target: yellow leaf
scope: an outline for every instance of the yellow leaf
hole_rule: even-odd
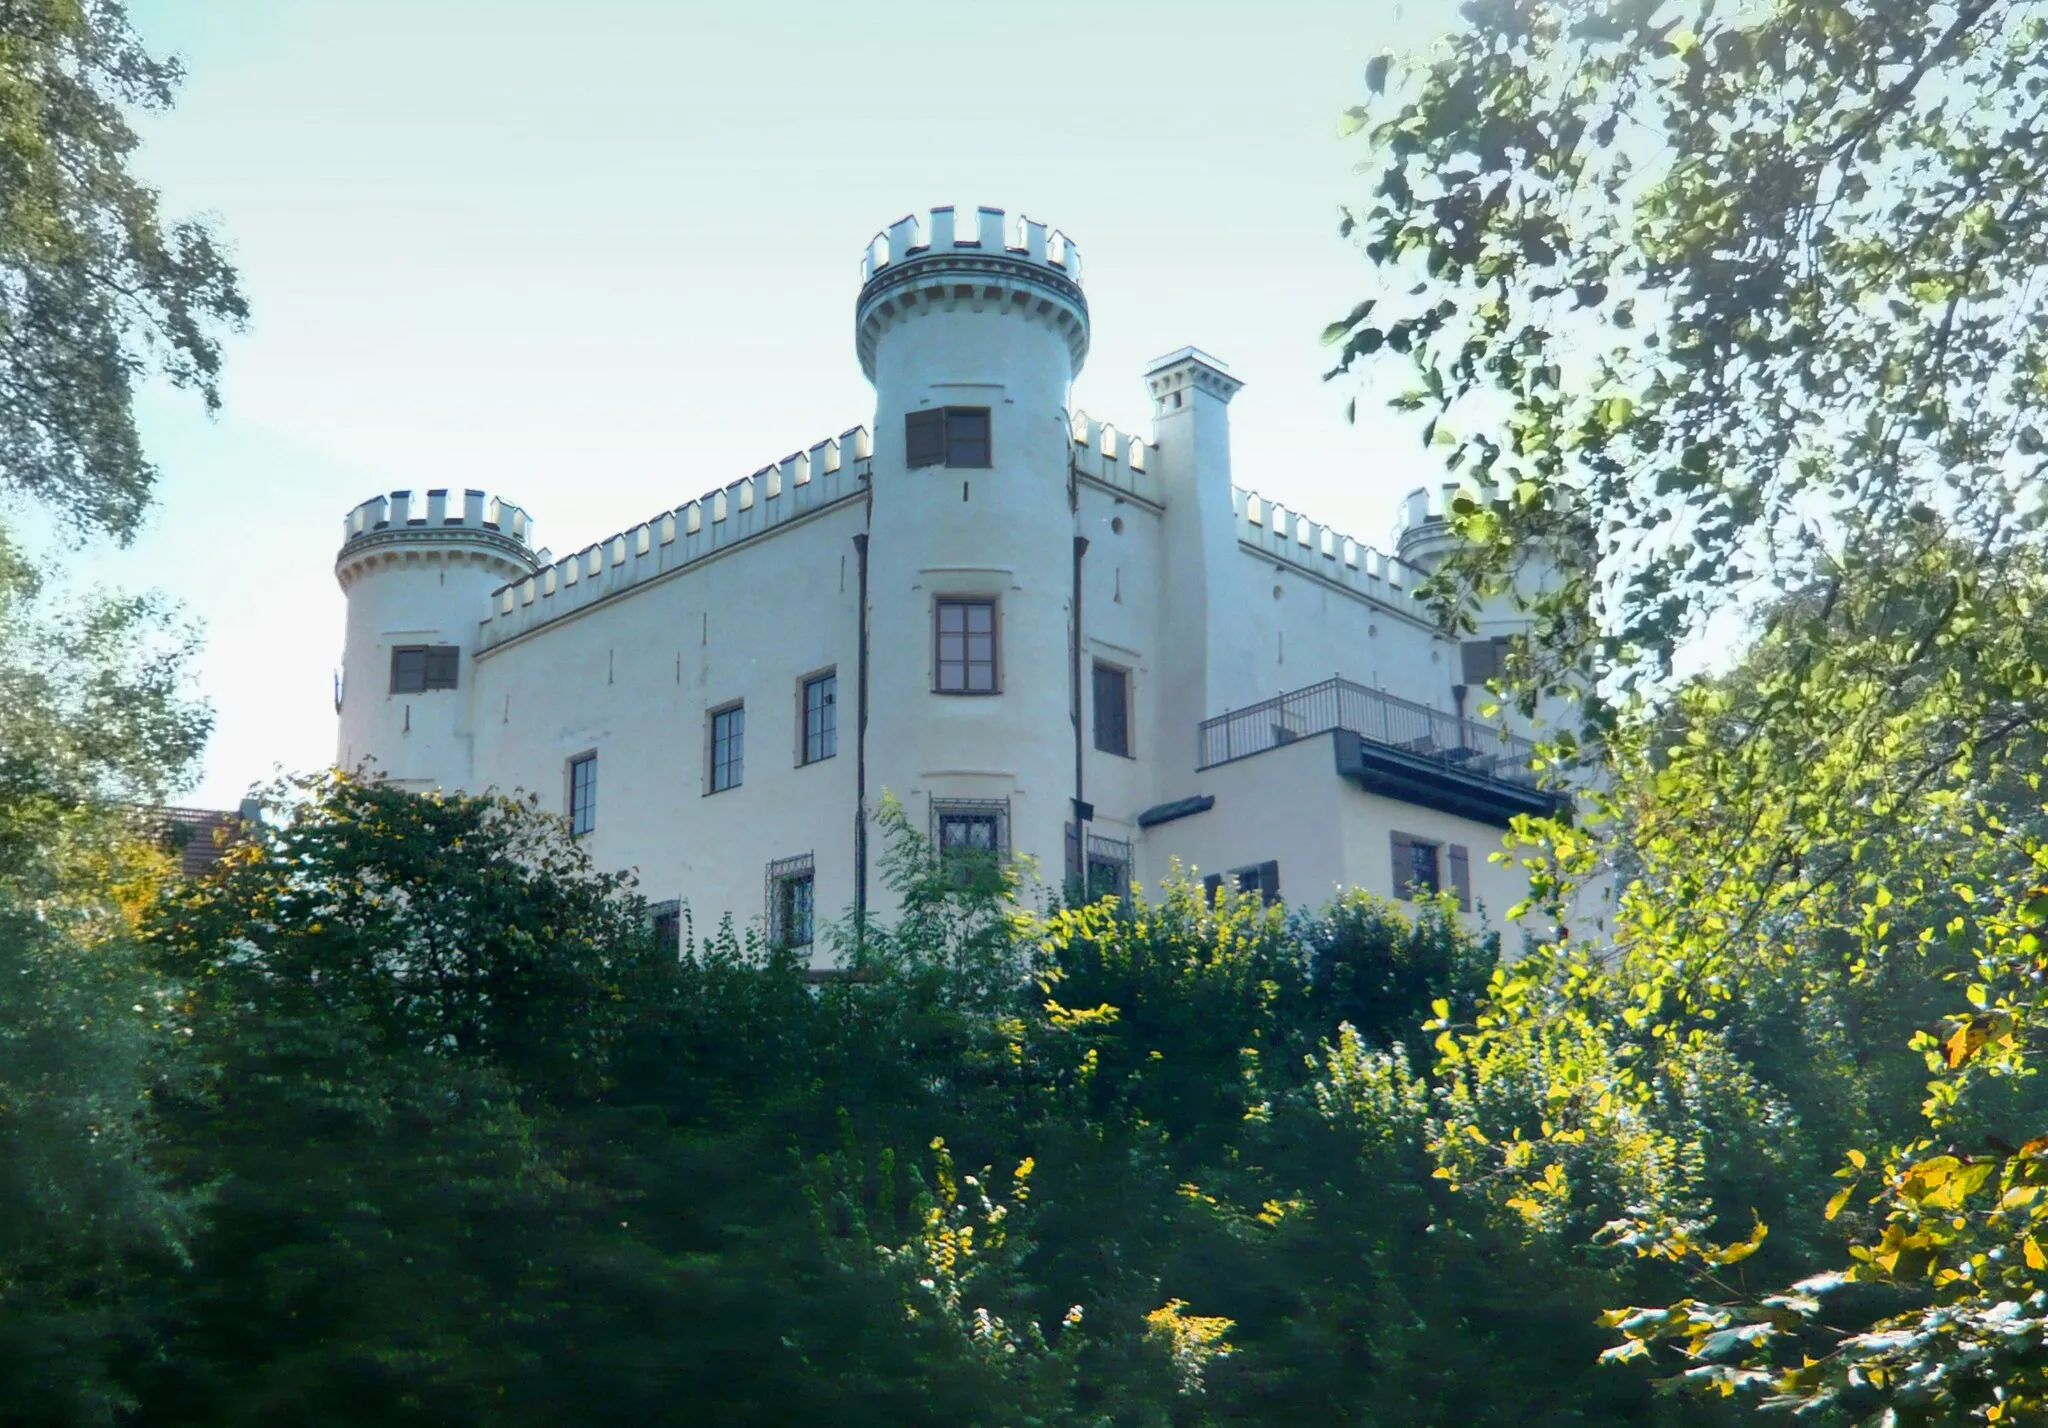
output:
[[[1829,1200],[1824,1213],[1826,1220],[1831,1221],[1837,1216],[1849,1199],[1854,1187],[1844,1187]]]
[[[2044,1254],[2043,1249],[2031,1235],[2023,1241],[2024,1256],[2028,1267],[2033,1270],[2040,1271],[2048,1268],[2048,1254]]]

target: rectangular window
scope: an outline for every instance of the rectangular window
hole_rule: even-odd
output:
[[[983,407],[947,407],[915,410],[906,414],[906,462],[909,467],[943,466],[961,468],[985,468],[991,466],[990,409]]]
[[[778,949],[806,948],[814,942],[814,859],[811,853],[770,863],[767,874],[767,913],[769,946]]]
[[[1393,860],[1393,881],[1397,897],[1410,900],[1436,895],[1444,890],[1445,863],[1448,862],[1450,889],[1455,895],[1461,912],[1471,910],[1471,898],[1468,849],[1460,845],[1446,845],[1395,831],[1391,836]]]
[[[451,645],[411,645],[392,647],[391,694],[405,694],[457,688],[460,652],[459,647]]]
[[[836,755],[836,673],[829,673],[805,680],[802,686],[802,720],[803,742],[801,762],[808,765]]]
[[[1131,895],[1133,852],[1131,842],[1092,835],[1088,837],[1086,895],[1092,903],[1108,895],[1126,901]]]
[[[1280,901],[1279,873],[1277,861],[1269,861],[1233,870],[1232,874],[1236,889],[1242,895],[1255,895],[1268,904]]]
[[[1098,662],[1093,665],[1094,741],[1098,750],[1127,757],[1131,756],[1129,679],[1127,670]]]
[[[996,605],[993,599],[940,598],[936,603],[936,688],[940,693],[989,694],[996,692]]]
[[[681,945],[681,910],[679,901],[673,899],[651,905],[648,910],[652,937],[659,950],[680,955]]]
[[[572,834],[579,836],[590,833],[594,828],[597,787],[597,754],[589,753],[571,760],[569,768],[569,815]]]
[[[947,407],[946,412],[946,466],[958,468],[987,468],[991,463],[990,434],[990,412],[988,408]]]
[[[1235,890],[1240,896],[1253,895],[1268,903],[1278,903],[1280,898],[1279,869],[1277,861],[1270,860],[1259,864],[1234,869],[1227,875],[1208,875],[1203,880],[1205,898],[1212,906],[1218,903],[1226,886]]]
[[[993,887],[1008,853],[1008,804],[1006,800],[932,800],[933,840],[940,861],[960,887]]]
[[[711,766],[710,789],[713,793],[740,786],[743,780],[745,713],[743,704],[736,704],[712,713],[711,725]]]

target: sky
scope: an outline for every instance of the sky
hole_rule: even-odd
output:
[[[65,554],[75,582],[164,590],[204,627],[198,682],[218,721],[202,777],[185,801],[230,808],[253,782],[330,762],[344,604],[331,570],[345,510],[392,489],[480,487],[525,506],[556,553],[579,548],[872,416],[851,340],[860,252],[873,233],[904,213],[946,203],[1018,209],[1065,230],[1083,251],[1093,339],[1075,405],[1124,429],[1145,429],[1144,365],[1188,343],[1221,357],[1247,385],[1231,406],[1235,480],[1383,548],[1402,493],[1442,479],[1411,426],[1362,397],[1356,425],[1343,414],[1353,388],[1324,382],[1320,329],[1375,289],[1371,267],[1336,231],[1340,205],[1363,197],[1363,141],[1337,136],[1372,54],[1425,48],[1455,20],[1453,0],[1103,0],[1020,4],[647,0],[130,0],[137,29],[189,71],[175,110],[146,120],[137,166],[171,215],[209,214],[239,265],[254,318],[228,345],[223,413],[209,420],[191,394],[151,389],[141,400],[144,439],[161,472],[158,505],[139,540]]]

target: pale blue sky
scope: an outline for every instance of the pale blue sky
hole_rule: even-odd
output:
[[[908,210],[952,201],[1018,208],[1065,229],[1083,249],[1095,335],[1076,401],[1097,417],[1144,428],[1141,371],[1147,359],[1191,342],[1222,357],[1248,385],[1232,407],[1237,480],[1379,544],[1401,491],[1438,478],[1410,428],[1368,414],[1344,423],[1345,390],[1323,383],[1319,328],[1372,289],[1371,269],[1336,233],[1337,205],[1359,193],[1360,143],[1336,138],[1337,115],[1361,96],[1363,62],[1379,49],[1422,47],[1455,19],[1452,0],[1268,0],[1264,3],[701,3],[691,0],[130,0],[151,45],[183,56],[191,75],[177,111],[151,126],[140,163],[173,212],[214,212],[241,265],[255,321],[230,349],[224,415],[209,424],[189,399],[150,394],[145,434],[165,476],[150,528],[128,552],[89,551],[79,568],[95,580],[167,590],[207,626],[201,682],[220,719],[196,802],[230,806],[251,781],[330,760],[343,607],[331,570],[344,510],[389,488],[484,486],[529,508],[541,543],[569,551],[872,416],[850,339],[859,252],[873,231]]]

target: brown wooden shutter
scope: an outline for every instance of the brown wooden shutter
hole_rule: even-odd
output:
[[[909,412],[906,416],[906,458],[908,467],[914,468],[944,464],[945,459],[946,439],[945,425],[946,414],[944,409],[928,409]]]
[[[1472,904],[1468,849],[1461,845],[1449,845],[1450,880],[1460,911],[1471,912]]]
[[[1412,897],[1412,886],[1411,882],[1414,862],[1411,846],[1412,840],[1402,832],[1392,832],[1391,837],[1392,877],[1394,897],[1405,900]]]

